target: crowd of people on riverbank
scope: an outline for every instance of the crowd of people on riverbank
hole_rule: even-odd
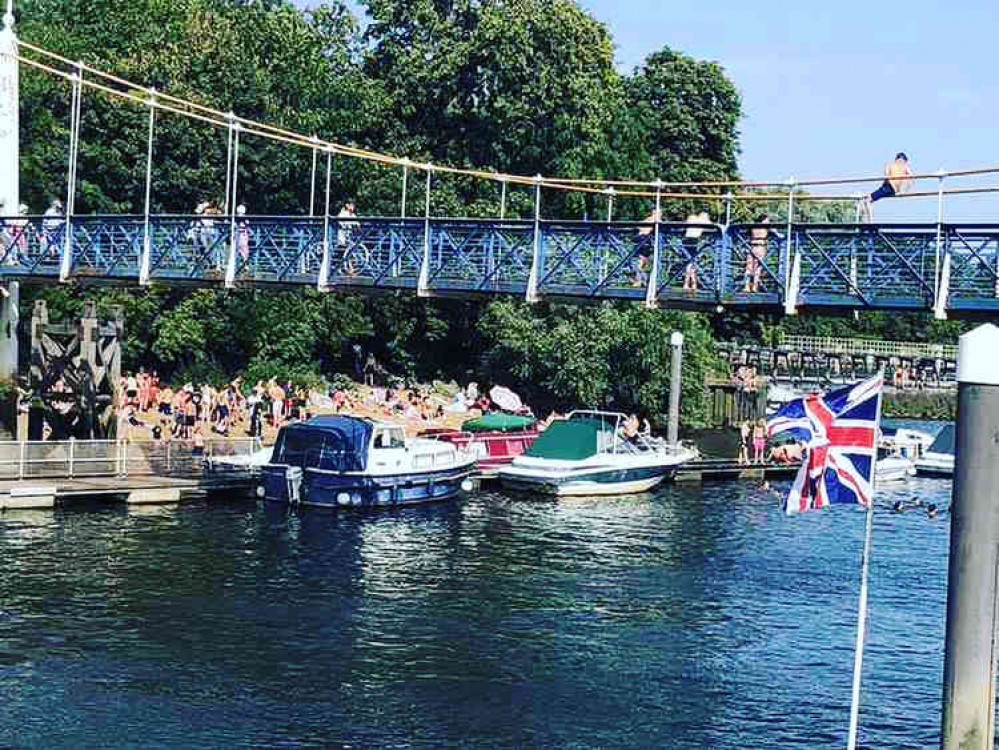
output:
[[[392,387],[355,384],[311,388],[297,387],[292,382],[259,381],[250,388],[240,376],[221,388],[189,382],[175,387],[162,381],[157,372],[140,369],[137,373],[125,372],[118,385],[118,435],[139,439],[165,440],[170,439],[201,441],[210,436],[271,438],[284,424],[322,414],[352,414],[378,420],[402,421],[411,434],[437,427],[457,427],[466,419],[496,407],[488,393],[482,392],[474,382],[464,388],[436,389],[427,385],[403,385]],[[530,414],[529,408],[521,407],[519,412]]]
[[[221,388],[189,382],[175,388],[161,381],[157,373],[141,370],[137,373],[125,373],[118,386],[118,433],[120,437],[131,435],[130,427],[148,431],[148,436],[155,440],[174,439],[201,441],[208,436],[230,437],[235,436],[262,437],[266,427],[276,430],[289,421],[310,418],[310,392],[286,382],[283,386],[274,379],[258,382],[248,389],[240,376]]]

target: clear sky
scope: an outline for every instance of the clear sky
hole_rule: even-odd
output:
[[[776,179],[881,174],[884,162],[901,149],[908,154],[916,172],[999,165],[999,67],[995,62],[999,40],[999,5],[993,0],[957,0],[952,2],[880,0],[797,1],[747,0],[580,0],[581,4],[608,26],[617,46],[617,61],[622,72],[630,72],[645,56],[665,45],[696,57],[719,62],[740,91],[743,102],[741,172],[745,178]],[[946,199],[945,215],[952,220],[999,221],[999,194]],[[883,201],[876,206],[876,220],[923,220],[936,218],[936,198]],[[999,174],[971,181],[948,180],[948,186],[999,185]],[[920,184],[920,189],[936,189],[935,181]]]

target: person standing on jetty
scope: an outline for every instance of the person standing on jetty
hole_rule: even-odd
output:
[[[754,464],[760,464],[764,463],[764,451],[766,443],[765,422],[761,420],[754,425],[753,434]]]
[[[750,426],[748,421],[743,421],[740,426],[740,442],[738,458],[737,460],[739,464],[749,464],[748,445],[750,434]]]

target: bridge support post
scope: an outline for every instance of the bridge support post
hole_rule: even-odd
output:
[[[793,231],[794,194],[796,183],[795,177],[791,177],[788,181],[788,210],[786,228],[786,235],[784,251],[784,266],[785,314],[790,315],[796,314],[796,308],[800,274],[800,259],[794,247]]]
[[[654,216],[655,222],[653,233],[653,252],[646,294],[645,306],[648,310],[657,308],[658,284],[658,277],[661,261],[660,251],[661,229],[661,196],[662,180],[656,179],[656,192]]]
[[[540,300],[537,289],[540,269],[541,253],[540,214],[541,186],[542,178],[540,174],[535,176],[535,202],[533,244],[532,264],[527,283],[526,296],[526,301],[533,303]]]
[[[319,140],[318,135],[314,133],[310,139],[313,144],[312,153],[311,182],[310,180],[310,193],[309,218],[315,218],[315,203],[316,181],[318,162],[318,146]]]
[[[144,210],[143,247],[140,261],[139,276],[139,286],[148,286],[151,269],[151,246],[152,242],[151,233],[151,178],[154,140],[155,116],[155,89],[150,89],[149,108],[149,119]]]
[[[405,220],[407,209],[408,179],[409,165],[409,159],[404,157],[402,160],[403,168],[400,208],[400,218]]]
[[[73,257],[73,233],[72,220],[75,209],[75,202],[76,180],[82,100],[83,66],[77,62],[76,71],[71,77],[72,85],[72,97],[68,171],[63,244],[60,268],[60,282],[67,282],[72,269]]]
[[[8,3],[7,11],[3,18],[4,27],[0,32],[0,215],[5,216],[19,215],[19,64],[17,59],[18,49],[11,3]],[[17,376],[18,364],[19,282],[13,280],[6,283],[5,287],[8,294],[0,298],[0,380],[10,380]]]
[[[241,125],[233,116],[232,127],[234,134],[234,145],[232,165],[232,186],[231,199],[227,195],[227,202],[229,206],[230,220],[230,232],[228,254],[225,272],[225,279],[224,283],[226,288],[233,288],[235,284],[237,249],[237,211],[239,150]]]
[[[417,291],[419,297],[430,297],[429,281],[430,249],[431,244],[430,229],[431,187],[432,164],[425,164],[426,172],[423,253]]]
[[[317,279],[317,287],[320,292],[329,292],[330,250],[329,244],[330,226],[330,195],[332,160],[332,151],[327,149],[327,162],[325,188],[325,200],[323,222],[322,257]]]
[[[996,615],[999,610],[999,583],[996,576],[999,563],[999,527],[993,501],[994,488],[999,481],[999,443],[995,438],[999,424],[999,328],[988,324],[960,337],[958,359],[958,401],[956,450],[950,538],[941,738],[941,750],[991,750],[994,746],[996,655]]]

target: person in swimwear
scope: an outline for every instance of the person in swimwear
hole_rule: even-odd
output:
[[[765,425],[764,421],[760,421],[754,427],[753,434],[754,464],[760,464],[764,463],[764,450],[766,442]]]
[[[881,186],[868,197],[869,204],[884,198],[896,196],[908,190],[912,182],[911,176],[912,172],[909,166],[907,155],[903,152],[899,152],[893,161],[889,162],[885,165],[885,179]]]

